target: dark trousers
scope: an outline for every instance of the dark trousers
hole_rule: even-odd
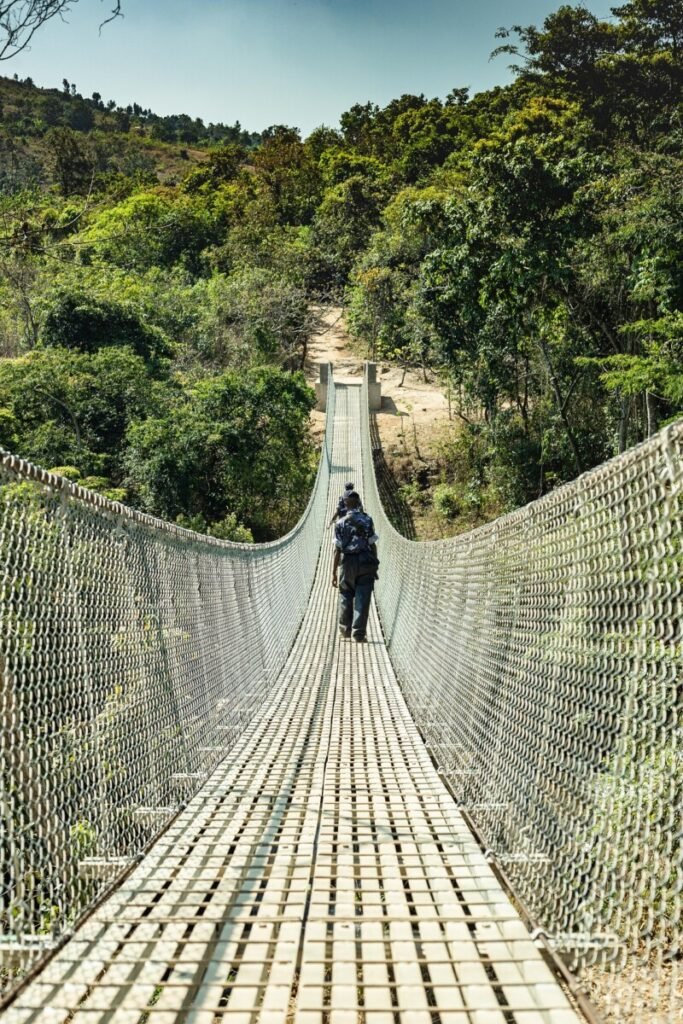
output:
[[[339,622],[342,627],[353,630],[353,636],[365,637],[376,568],[375,562],[368,564],[367,557],[355,555],[344,555],[342,559],[339,587]]]

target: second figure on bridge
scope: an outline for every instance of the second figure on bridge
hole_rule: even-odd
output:
[[[377,539],[372,518],[363,511],[359,495],[354,491],[344,493],[345,513],[337,522],[335,528],[335,548],[332,585],[339,588],[339,632],[346,638],[352,636],[358,643],[365,640],[371,598],[379,564],[376,549]]]

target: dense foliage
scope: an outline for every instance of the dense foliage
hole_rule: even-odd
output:
[[[502,33],[500,52],[514,56],[514,83],[473,97],[458,87],[443,100],[405,94],[387,105],[358,104],[342,115],[339,128],[320,127],[304,140],[296,129],[277,124],[258,134],[183,117],[160,118],[139,106],[82,97],[67,79],[58,90],[39,90],[29,80],[0,82],[3,126],[0,136],[0,444],[50,466],[74,466],[80,475],[154,512],[219,531],[234,520],[266,538],[292,524],[304,501],[313,459],[305,426],[311,399],[300,376],[318,302],[344,299],[352,330],[374,356],[437,370],[452,394],[459,432],[446,440],[435,509],[446,520],[466,509],[472,522],[529,500],[643,438],[683,410],[683,131],[681,124],[683,1],[635,0],[615,6],[608,22],[579,6],[562,5],[540,28],[519,26]]]
[[[253,160],[264,168],[263,179],[245,168],[248,151],[261,137],[215,127],[198,141],[222,141],[221,147],[188,153],[177,145],[180,135],[160,148],[160,118],[134,107],[120,124],[121,111],[94,98],[86,102],[65,81],[63,94],[4,79],[0,97],[4,111],[0,204],[0,445],[110,496],[214,535],[237,540],[264,539],[287,532],[305,507],[316,461],[307,423],[313,399],[301,373],[309,337],[317,322],[302,271],[304,246],[299,232],[282,224],[272,195],[279,166],[266,158],[286,142],[288,130],[271,129]],[[77,126],[68,113],[78,108],[90,112]]]
[[[356,144],[402,181],[381,213],[381,223],[351,271],[350,306],[352,326],[382,355],[441,366],[459,400],[458,413],[463,425],[443,464],[454,507],[475,501],[477,515],[491,515],[529,500],[647,436],[683,411],[681,184],[683,180],[683,137],[681,133],[683,3],[678,0],[638,0],[613,7],[613,20],[603,22],[581,6],[563,6],[538,29],[518,26],[506,33],[500,50],[516,56],[514,84],[471,99],[455,93],[444,105],[403,97],[401,110],[357,108],[352,125]],[[413,128],[402,147],[391,147],[409,115]],[[434,139],[445,145],[451,139],[448,155],[434,149]]]

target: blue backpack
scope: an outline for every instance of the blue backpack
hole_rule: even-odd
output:
[[[355,508],[346,514],[339,524],[339,538],[341,542],[341,549],[343,554],[353,554],[370,553],[370,539],[374,534],[374,528],[372,520],[367,514]]]

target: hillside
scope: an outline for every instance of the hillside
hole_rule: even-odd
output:
[[[292,526],[303,506],[317,457],[308,426],[312,397],[302,372],[324,305],[343,305],[356,353],[384,362],[398,378],[413,372],[442,390],[450,415],[432,449],[412,429],[413,408],[397,406],[396,436],[385,452],[404,506],[431,536],[459,532],[528,502],[644,438],[683,412],[683,48],[683,12],[633,0],[604,22],[581,7],[562,6],[539,27],[511,29],[502,47],[518,64],[512,85],[471,96],[459,86],[442,99],[406,93],[385,105],[358,103],[342,114],[338,127],[321,126],[304,139],[296,128],[275,124],[256,134],[187,117],[159,117],[139,103],[123,108],[95,93],[87,99],[66,79],[60,89],[39,89],[30,81],[0,80],[0,445],[162,516],[227,536],[272,537]]]
[[[100,174],[136,176],[142,180],[157,179],[160,183],[174,184],[182,179],[190,167],[206,160],[206,149],[219,144],[234,143],[249,148],[259,144],[260,135],[245,131],[240,125],[204,124],[203,120],[185,115],[160,116],[136,103],[123,107],[95,92],[91,97],[82,97],[74,83],[64,79],[61,88],[40,88],[30,79],[0,77],[0,180],[4,189],[51,184],[50,168],[54,161],[50,133],[65,128],[76,133],[90,148]]]

